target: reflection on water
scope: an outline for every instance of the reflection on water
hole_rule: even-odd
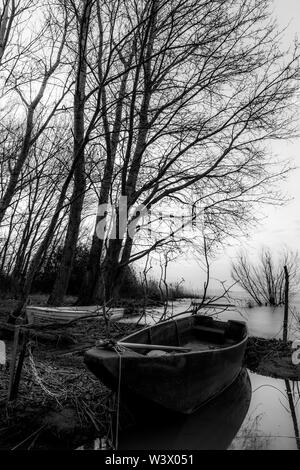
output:
[[[226,391],[191,415],[187,416],[182,416],[171,414],[158,414],[150,416],[143,415],[139,417],[139,423],[131,429],[125,430],[119,434],[119,444],[118,448],[121,450],[128,449],[132,450],[149,449],[226,449],[230,444],[240,427],[247,413],[249,407],[251,396],[251,387],[249,377],[247,371],[243,370],[237,379]]]
[[[257,450],[262,449],[268,450],[291,449],[296,449],[300,447],[299,432],[300,417],[299,392],[299,382],[280,380],[254,374],[250,374],[252,386],[252,395],[250,407],[246,417],[238,433],[230,446],[231,449],[253,449]]]
[[[120,429],[118,439],[118,450],[154,450],[158,449],[183,450],[216,450],[220,449],[241,450],[300,450],[300,439],[299,435],[300,421],[300,383],[291,381],[275,379],[250,373],[246,370],[242,370],[241,374],[231,386],[216,398],[190,416],[180,416],[169,413],[144,414],[134,418],[136,423],[129,428]],[[106,442],[98,440],[93,443],[79,449],[104,449]],[[133,419],[131,415],[131,424]]]
[[[222,394],[192,415],[187,417],[165,419],[156,417],[146,420],[141,424],[119,436],[119,449],[226,449],[257,450],[296,449],[300,448],[299,430],[300,424],[300,405],[299,382],[275,379],[243,371],[235,382]]]

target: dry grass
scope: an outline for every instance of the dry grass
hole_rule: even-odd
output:
[[[25,360],[17,399],[8,406],[6,402],[9,377],[9,367],[0,370],[0,449],[29,449],[74,448],[90,440],[106,435],[109,431],[110,421],[109,410],[111,406],[110,391],[88,371],[83,361],[84,350],[94,344],[96,340],[105,338],[106,334],[104,320],[80,320],[68,328],[62,328],[66,334],[75,339],[76,344],[71,347],[76,350],[72,352],[69,345],[64,347],[48,342],[43,344],[40,340],[31,341],[28,353]],[[111,337],[118,339],[136,328],[132,325],[111,323]],[[9,343],[8,350],[12,349]]]

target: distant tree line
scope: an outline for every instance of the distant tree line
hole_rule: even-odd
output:
[[[123,299],[135,299],[141,303],[145,300],[150,301],[160,302],[195,296],[195,292],[190,289],[185,288],[182,282],[164,283],[162,279],[156,279],[151,277],[147,278],[147,284],[146,288],[140,275],[130,266],[128,266],[124,275],[122,286],[120,288],[120,297]],[[56,279],[58,268],[61,262],[63,246],[59,245],[47,257],[36,274],[31,289],[31,294],[44,294],[49,295],[53,288]],[[76,250],[66,296],[78,297],[78,286],[80,286],[86,269],[89,257],[89,246],[82,244],[78,244]],[[4,273],[0,272],[0,296],[12,296],[15,298],[19,298],[18,285],[12,277]]]

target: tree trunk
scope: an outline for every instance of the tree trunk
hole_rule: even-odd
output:
[[[122,286],[130,258],[133,245],[133,241],[131,237],[127,237],[123,250],[121,249],[123,244],[121,239],[112,240],[109,247],[108,253],[101,267],[101,275],[99,275],[93,289],[91,299],[96,303],[95,301],[101,302],[103,299],[103,295],[105,292],[105,300],[115,299],[119,297]],[[121,261],[120,259],[121,250],[122,252]]]
[[[48,305],[60,305],[62,302],[67,290],[75,256],[80,226],[82,209],[84,200],[85,186],[86,188],[84,137],[85,137],[84,122],[85,98],[85,93],[87,74],[87,65],[86,58],[87,38],[89,27],[91,8],[91,4],[86,0],[83,9],[83,13],[80,26],[80,33],[78,49],[78,61],[77,77],[74,101],[74,132],[73,159],[77,161],[74,173],[74,182],[67,232],[60,266],[53,289],[48,301]]]
[[[103,91],[103,122],[105,133],[107,155],[98,203],[98,210],[108,204],[111,190],[116,154],[120,136],[124,99],[126,95],[126,88],[128,75],[134,54],[135,45],[133,46],[132,51],[127,62],[124,66],[125,72],[121,81],[117,103],[113,127],[111,133],[107,117],[107,107],[105,89]],[[101,261],[101,257],[103,250],[104,238],[97,233],[97,227],[99,223],[104,224],[108,215],[103,210],[103,214],[98,214],[96,218],[96,222],[86,271],[82,283],[78,301],[78,305],[93,305],[103,298],[102,281]],[[99,50],[99,66],[98,71],[100,81],[103,77],[101,59],[103,50]],[[99,22],[100,34],[102,34],[101,20],[99,16]]]
[[[120,288],[119,281],[121,281],[121,276],[122,270],[119,265],[119,257],[122,246],[122,239],[118,238],[110,241],[108,250],[104,260],[100,267],[95,273],[95,277],[89,289],[89,297],[85,300],[90,304],[95,304],[102,303],[104,299],[106,302],[118,296]]]
[[[106,301],[118,295],[121,285],[124,269],[118,264],[122,249],[122,235],[119,230],[119,213],[117,208],[117,218],[115,226],[116,240],[110,240],[102,265],[100,265],[103,243],[94,234],[89,264],[83,286],[80,304],[91,304],[100,302],[105,294]],[[127,196],[129,204],[135,191],[137,179],[141,165],[142,156],[145,149],[145,142],[149,130],[148,119],[148,113],[151,95],[151,58],[155,33],[156,17],[156,3],[152,7],[152,14],[144,33],[144,45],[141,52],[136,72],[136,87],[142,69],[144,73],[144,91],[139,116],[138,132],[137,141],[127,180],[126,181],[127,171],[131,155],[131,138],[127,147],[124,167],[122,177],[122,196]],[[102,194],[99,200],[99,204],[104,204],[108,202],[113,173],[113,168],[119,137],[123,102],[126,90],[127,72],[121,83],[112,135],[112,140],[106,139],[108,155],[102,187]],[[135,127],[134,118],[134,111],[136,107],[134,91],[132,97],[132,113],[130,124],[132,136]],[[106,133],[106,137],[109,136],[109,129],[104,119],[104,126]],[[125,67],[129,67],[133,57],[132,53]],[[98,255],[93,256],[94,252]]]
[[[2,12],[1,10],[0,23],[0,65],[2,60],[4,53],[6,44],[8,39],[9,33],[8,25],[9,17],[9,2],[4,3],[4,8]]]
[[[76,250],[77,243],[81,219],[81,214],[83,205],[85,185],[84,166],[83,158],[76,168],[74,182],[74,187],[72,196],[72,200],[66,237],[60,266],[53,289],[48,301],[48,305],[60,305],[62,302],[68,287],[70,277]]]
[[[98,236],[94,233],[92,241],[92,244],[89,255],[88,266],[83,278],[78,301],[77,302],[78,305],[93,305],[98,303],[99,299],[98,297],[103,297],[100,294],[95,296],[94,293],[97,291],[96,286],[100,286],[100,262],[103,244],[103,240],[97,237]],[[96,223],[98,223],[98,217]]]

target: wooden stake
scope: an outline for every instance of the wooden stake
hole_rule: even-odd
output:
[[[17,356],[19,339],[20,327],[18,324],[16,327],[15,325],[14,337],[12,354],[10,366],[10,374],[8,390],[8,395],[7,397],[8,401],[12,401],[12,392],[14,380],[15,371],[16,361]]]
[[[285,282],[285,291],[284,308],[284,312],[283,331],[283,341],[287,343],[288,333],[288,319],[289,299],[289,274],[287,268],[287,266],[284,266]]]
[[[13,400],[17,398],[18,391],[20,382],[23,365],[27,349],[28,335],[27,331],[23,333],[21,351],[20,353],[18,362],[11,391],[11,400]]]
[[[298,423],[297,418],[297,414],[296,414],[294,402],[289,380],[285,380],[286,389],[292,418],[294,429],[297,447],[298,450],[300,450],[300,439]]]

